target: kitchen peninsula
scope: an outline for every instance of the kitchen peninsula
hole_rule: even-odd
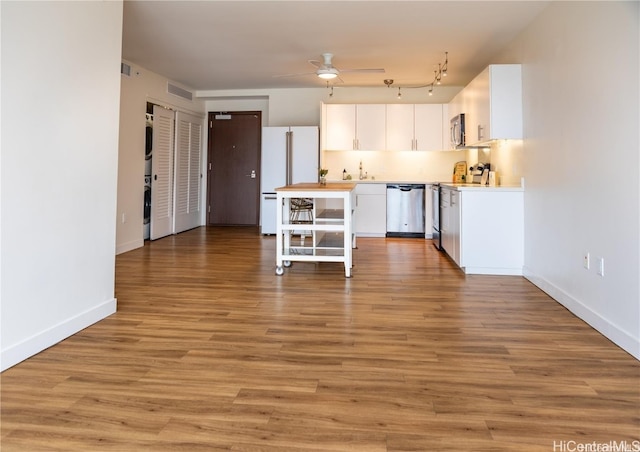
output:
[[[276,188],[277,199],[276,266],[276,273],[279,277],[284,274],[284,267],[289,267],[293,261],[338,262],[344,263],[346,277],[351,277],[352,259],[352,249],[356,247],[354,220],[356,183],[346,182],[324,183],[300,183]],[[302,199],[309,200],[311,205],[309,218],[302,222],[292,215],[291,199]],[[300,244],[295,246],[292,235],[300,231]],[[310,243],[306,243],[304,234],[310,231]]]
[[[442,183],[440,189],[440,228],[442,248],[466,274],[522,275],[524,256],[524,188],[519,186],[484,186],[477,184],[452,184]]]

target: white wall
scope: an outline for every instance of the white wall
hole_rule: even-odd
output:
[[[2,67],[1,80],[2,91],[1,246],[1,370],[11,366],[115,312],[114,275],[117,151],[122,23],[122,2],[1,2]]]
[[[204,124],[204,102],[198,99],[190,101],[166,92],[168,79],[127,61],[131,68],[131,76],[121,76],[120,127],[118,171],[116,230],[117,254],[143,246],[143,216],[145,159],[145,123],[146,103],[150,102],[203,117]],[[203,154],[206,158],[206,128],[203,128]],[[203,200],[203,212],[206,195]],[[188,87],[182,87],[192,92]]]
[[[525,177],[525,274],[536,284],[624,349],[640,359],[639,171],[640,167],[639,124],[639,2],[552,2],[502,56],[504,62],[518,61],[523,63],[524,129],[523,169]],[[599,256],[605,259],[605,275],[598,276],[596,260]],[[583,269],[583,254],[591,254],[591,270]]]

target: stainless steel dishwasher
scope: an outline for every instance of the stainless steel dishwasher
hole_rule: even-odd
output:
[[[387,204],[386,208],[387,220],[387,237],[425,237],[425,214],[424,210],[425,202],[425,184],[387,184]]]

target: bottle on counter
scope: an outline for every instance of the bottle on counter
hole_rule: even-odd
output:
[[[347,178],[347,174],[346,169],[343,169],[342,178],[342,180],[346,180]]]

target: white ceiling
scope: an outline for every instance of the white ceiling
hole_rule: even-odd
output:
[[[334,53],[333,64],[338,68],[385,68],[385,74],[340,74],[345,86],[384,86],[383,79],[394,79],[394,86],[424,85],[431,82],[439,63],[444,62],[445,51],[449,52],[449,75],[444,81],[447,85],[464,86],[499,54],[547,5],[547,1],[331,1],[213,1],[151,1],[125,0],[124,8],[123,58],[195,90],[231,90],[236,89],[321,87],[327,84],[313,74],[296,77],[273,77],[277,75],[310,72],[316,69],[307,60],[321,60],[321,53]]]

